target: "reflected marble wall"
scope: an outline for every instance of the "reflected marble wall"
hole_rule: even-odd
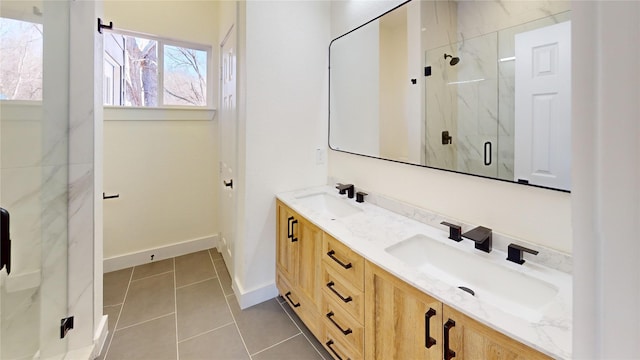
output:
[[[423,48],[425,52],[425,66],[431,66],[432,75],[426,78],[425,95],[425,165],[513,181],[515,101],[514,94],[515,63],[513,59],[514,53],[514,34],[568,20],[571,3],[564,1],[506,1],[502,2],[468,1],[436,1],[423,4]],[[441,134],[445,129],[454,137],[451,145],[442,145]],[[491,142],[491,165],[485,165],[485,142]],[[445,53],[461,58],[457,65],[451,66],[444,58]]]

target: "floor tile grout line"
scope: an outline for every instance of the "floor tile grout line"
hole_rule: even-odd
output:
[[[319,355],[321,359],[326,360],[324,356],[322,354],[319,349],[317,349],[313,342],[309,339],[305,333],[298,325],[291,315],[286,310],[283,306],[290,306],[285,304],[284,302],[281,303],[278,301],[279,304],[287,315],[302,334],[304,337]]]
[[[117,331],[117,326],[121,315],[123,311],[127,296],[129,291],[133,276],[134,269],[131,266],[131,272],[130,276],[121,305],[120,309],[113,328],[113,334],[111,334],[111,339],[110,337],[109,343],[106,349],[105,348],[105,353],[103,359],[106,360],[109,351],[116,331]]]
[[[153,321],[175,314],[175,312],[170,312],[172,313],[169,313],[162,315],[133,324],[114,330],[114,334],[117,331],[119,331],[127,329],[140,325],[148,323],[152,321]]]
[[[250,360],[254,359],[253,358],[249,351],[244,338],[238,326],[237,321],[229,303],[228,297],[225,296],[224,298],[231,315],[234,324],[239,335],[246,352]],[[220,287],[223,288],[220,278],[220,277],[215,266],[212,255],[210,249],[209,252],[209,256],[211,261],[214,266],[214,270],[216,273]],[[216,251],[218,251],[217,249],[216,247]],[[223,289],[223,293],[224,295],[224,291]]]
[[[176,257],[172,258],[173,271],[174,293],[174,300],[175,322],[175,327],[176,349],[176,359],[179,360],[180,358],[179,352],[178,329],[178,324],[177,301],[177,280],[176,271],[175,258]]]
[[[212,277],[197,281],[186,285],[176,286],[175,289],[177,290],[190,286],[198,284],[215,279],[218,277],[216,276],[217,277]]]
[[[203,332],[178,341],[178,343],[182,343],[193,339],[200,336],[219,330],[230,325],[234,324],[233,320],[232,322],[227,323],[218,327]]]
[[[142,280],[146,280],[151,278],[156,277],[163,275],[165,275],[169,273],[174,272],[174,270],[169,270],[171,271],[167,271],[160,273],[151,275],[136,279],[132,279],[131,282],[137,282]]]
[[[282,344],[302,334],[302,332],[300,332],[290,337],[280,341],[261,350],[260,350],[250,356],[255,356],[270,349]]]

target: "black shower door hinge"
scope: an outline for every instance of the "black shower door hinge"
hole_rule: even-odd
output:
[[[62,339],[65,337],[69,330],[73,329],[74,325],[74,318],[73,316],[61,319],[60,332],[60,338]]]

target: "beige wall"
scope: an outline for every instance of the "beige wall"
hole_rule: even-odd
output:
[[[217,125],[216,120],[193,120],[192,113],[173,110],[163,110],[159,117],[156,111],[151,117],[148,111],[131,109],[111,109],[105,112],[104,135],[104,189],[108,194],[119,193],[121,198],[104,201],[104,258],[111,258],[215,236],[218,232],[217,205],[218,166]],[[113,21],[115,28],[208,45],[213,49],[213,63],[211,67],[215,105],[218,95],[217,74],[219,33],[218,28],[218,1],[129,1],[105,0],[105,22]]]
[[[108,258],[196,239],[213,236],[218,231],[216,214],[217,198],[216,146],[217,136],[213,131],[210,121],[105,121],[104,132],[105,141],[104,150],[104,187],[106,194],[119,193],[121,198],[104,201],[105,227],[104,257]]]

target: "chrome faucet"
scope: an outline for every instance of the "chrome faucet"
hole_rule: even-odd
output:
[[[481,226],[479,226],[461,235],[463,237],[475,241],[475,248],[485,252],[490,253],[492,249],[492,229]]]
[[[354,198],[355,188],[353,184],[345,184],[337,183],[336,185],[336,189],[338,189],[340,195],[344,195],[346,193],[348,197],[350,199]]]

